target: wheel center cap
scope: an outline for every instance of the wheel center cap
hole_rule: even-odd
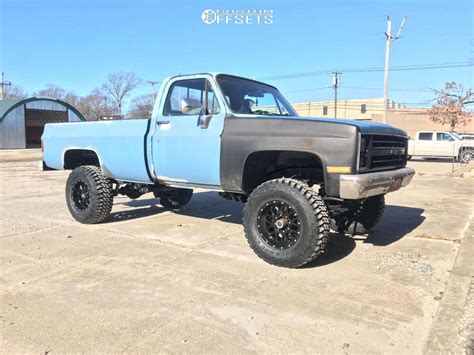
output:
[[[279,219],[275,222],[275,226],[279,229],[281,229],[288,225],[288,219],[286,218],[281,218]]]
[[[81,196],[81,198],[85,199],[84,198],[86,197],[84,193],[82,193]]]

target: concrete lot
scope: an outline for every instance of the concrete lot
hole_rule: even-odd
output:
[[[37,151],[0,152],[0,198],[1,202],[0,257],[1,306],[0,310],[1,352],[160,352],[319,353],[381,353],[460,352],[472,343],[474,242],[473,209],[474,179],[433,175],[437,170],[431,166],[405,189],[387,196],[388,206],[383,220],[369,236],[344,237],[332,235],[327,252],[313,264],[303,269],[289,270],[268,265],[256,257],[246,243],[241,224],[242,204],[227,201],[210,192],[197,192],[189,205],[179,213],[164,211],[148,194],[134,201],[124,197],[116,197],[111,220],[104,224],[89,226],[76,223],[68,213],[64,198],[64,187],[68,172],[40,172]]]

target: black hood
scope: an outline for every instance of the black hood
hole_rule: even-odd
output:
[[[383,134],[403,136],[408,136],[404,130],[385,124],[379,123],[374,123],[366,121],[359,120],[339,119],[331,119],[311,117],[298,117],[297,119],[307,120],[321,122],[339,124],[348,125],[357,127],[362,134]]]

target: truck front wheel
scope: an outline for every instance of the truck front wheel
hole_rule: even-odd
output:
[[[301,181],[285,178],[281,178],[266,182],[256,188],[249,197],[244,210],[243,221],[247,240],[250,246],[258,256],[267,262],[279,266],[293,268],[301,266],[313,260],[323,252],[327,242],[330,228],[329,215],[325,203],[317,193]]]
[[[187,189],[176,188],[171,190],[158,191],[154,193],[155,197],[159,198],[161,205],[166,208],[171,209],[178,209],[188,203],[191,199],[193,194],[193,190]]]
[[[74,169],[69,176],[66,186],[66,199],[68,208],[72,216],[81,223],[88,224],[92,224],[99,223],[107,219],[112,208],[113,200],[113,193],[111,184],[102,173],[99,167],[89,165],[87,166],[80,166]]]

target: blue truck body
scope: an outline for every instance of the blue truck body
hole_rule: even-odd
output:
[[[66,184],[66,202],[71,215],[79,222],[88,224],[101,223],[109,218],[115,196],[122,194],[134,199],[146,193],[153,193],[163,207],[175,210],[190,202],[195,187],[216,190],[222,197],[247,203],[243,213],[244,231],[249,244],[258,256],[270,263],[286,267],[298,267],[315,259],[324,251],[331,227],[342,233],[361,225],[369,231],[380,220],[385,206],[384,195],[409,184],[415,171],[407,166],[407,136],[402,130],[386,125],[359,121],[300,117],[276,88],[253,80],[222,74],[198,74],[168,78],[163,82],[150,119],[53,124],[46,125],[42,139],[44,169],[72,170]]]
[[[216,89],[215,96],[221,111],[213,116],[211,124],[205,129],[201,129],[199,125],[200,113],[184,116],[163,116],[164,102],[171,85],[183,77],[174,77],[165,79],[160,88],[151,119],[125,120],[90,122],[47,124],[42,137],[44,148],[44,164],[50,168],[60,170],[65,168],[65,155],[72,150],[91,150],[98,156],[101,169],[106,176],[121,182],[127,182],[151,184],[157,181],[166,185],[181,187],[203,187],[222,191],[221,166],[221,137],[226,117],[230,113],[222,93]],[[355,126],[360,130],[403,135],[403,132],[387,125],[351,120],[312,118],[306,118],[295,116],[285,116],[278,120],[295,120]],[[209,80],[216,88],[215,74],[201,74],[184,77],[188,80],[203,78]],[[264,120],[270,117],[262,115],[250,115],[255,119]],[[239,113],[233,115],[239,118]]]
[[[152,183],[156,180],[175,186],[188,185],[202,186],[217,190],[220,186],[220,137],[223,129],[226,112],[223,108],[220,113],[213,116],[212,123],[207,129],[201,129],[198,124],[199,114],[183,116],[163,116],[163,102],[161,98],[173,82],[173,78],[167,78],[161,86],[151,119],[104,121],[79,124],[70,123],[64,124],[47,124],[42,137],[44,149],[43,159],[46,165],[53,169],[64,169],[64,158],[67,151],[80,149],[93,151],[98,156],[100,165],[105,175],[118,181],[142,183]],[[206,78],[212,81],[212,75],[195,75],[186,78]],[[222,97],[216,96],[221,108],[225,107]],[[165,125],[156,124],[159,120],[168,121]]]
[[[122,181],[139,182],[151,182],[147,174],[143,139],[148,123],[144,118],[139,120],[84,122],[83,124],[67,123],[47,124],[42,137],[44,147],[43,158],[48,167],[59,170],[64,169],[64,158],[67,151],[80,149],[93,151],[98,157],[101,168],[109,175],[119,177]]]

